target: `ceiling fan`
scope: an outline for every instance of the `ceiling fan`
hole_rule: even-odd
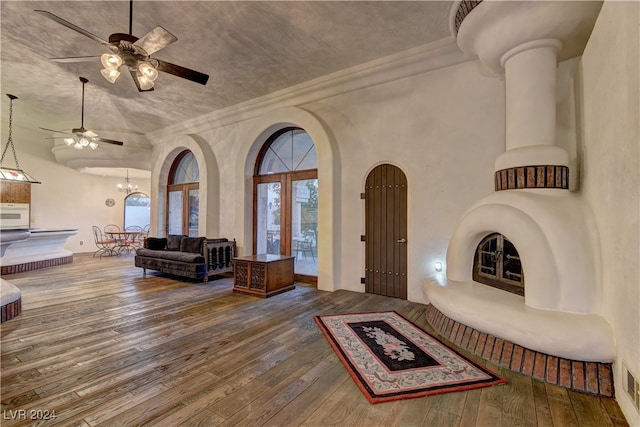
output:
[[[90,148],[94,150],[100,145],[97,143],[105,143],[122,146],[124,142],[109,139],[101,138],[94,132],[84,128],[84,88],[86,83],[88,83],[88,79],[81,77],[79,79],[82,83],[82,104],[81,127],[73,129],[70,133],[66,132],[43,128],[41,127],[40,129],[51,132],[61,133],[73,136],[71,137],[64,137],[64,142],[69,146],[73,146],[77,149],[80,150],[88,146]]]
[[[95,60],[99,58],[105,68],[100,71],[107,81],[114,83],[120,74],[119,68],[122,64],[128,68],[139,91],[144,92],[153,90],[154,82],[158,75],[158,70],[167,73],[204,85],[207,83],[209,76],[199,72],[152,57],[151,55],[163,48],[177,41],[176,37],[160,26],[155,28],[139,39],[132,35],[133,0],[130,0],[129,34],[115,33],[110,35],[107,41],[47,11],[41,10],[34,11],[93,40],[109,48],[112,53],[106,53],[100,56],[89,56],[54,58],[49,59],[57,62],[81,62]]]

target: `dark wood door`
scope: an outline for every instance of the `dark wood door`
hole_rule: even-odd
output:
[[[365,221],[366,225],[365,246],[365,292],[404,299],[407,299],[407,182],[405,174],[398,168],[389,164],[383,164],[375,168],[367,177],[365,193]]]

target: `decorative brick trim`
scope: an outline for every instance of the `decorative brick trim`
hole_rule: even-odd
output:
[[[539,188],[569,189],[569,169],[567,166],[547,165],[536,165],[534,166],[522,166],[504,169],[495,172],[494,176],[495,180],[495,190],[497,191],[514,189]]]
[[[14,274],[24,272],[56,266],[61,265],[68,264],[73,262],[73,255],[70,256],[57,258],[31,262],[27,263],[5,266],[0,267],[0,274],[5,275]]]
[[[613,375],[612,363],[591,362],[572,360],[563,358],[528,349],[516,344],[482,332],[453,320],[444,315],[434,305],[428,304],[426,314],[427,321],[441,336],[462,348],[495,364],[530,377],[549,383],[585,393],[614,398]]]
[[[5,322],[17,316],[21,313],[22,309],[21,302],[21,296],[20,298],[1,307],[1,323]]]
[[[457,34],[461,25],[463,21],[470,12],[483,1],[481,0],[462,0],[459,5],[455,15],[455,30]]]

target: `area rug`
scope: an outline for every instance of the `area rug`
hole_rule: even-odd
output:
[[[378,403],[472,389],[507,383],[506,381],[483,367],[466,358],[395,311],[337,314],[313,316],[316,322],[352,377],[370,403]]]

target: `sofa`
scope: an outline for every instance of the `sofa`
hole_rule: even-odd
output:
[[[170,235],[165,238],[147,237],[143,243],[143,247],[136,250],[135,261],[135,266],[142,268],[145,275],[147,269],[154,270],[173,275],[195,279],[202,279],[206,283],[211,275],[233,272],[233,261],[236,251],[236,243],[225,238],[211,239],[204,237],[189,237],[185,235]]]

